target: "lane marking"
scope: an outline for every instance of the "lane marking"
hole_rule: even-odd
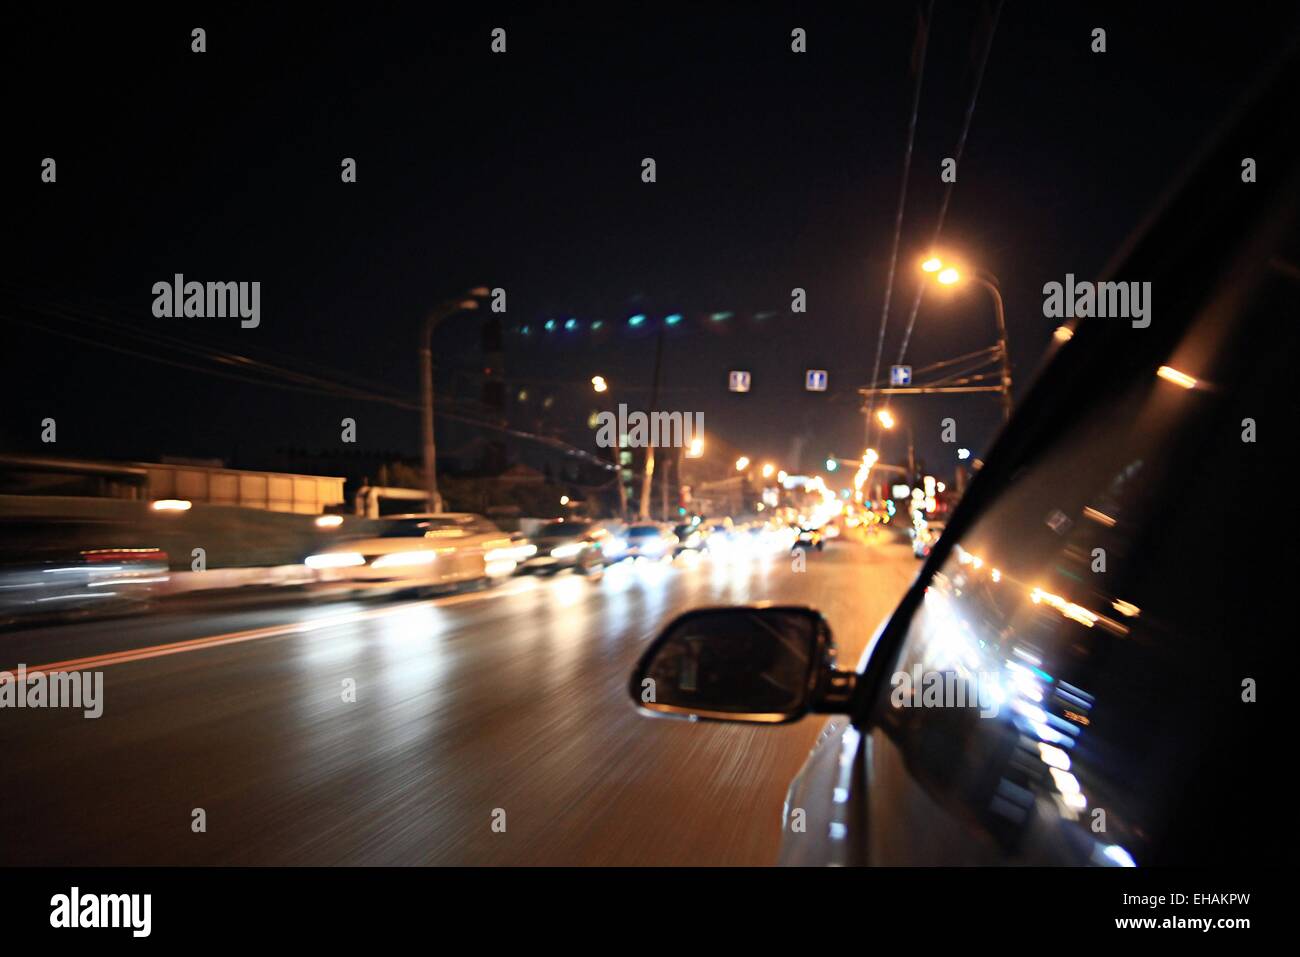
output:
[[[443,607],[502,597],[509,597],[537,590],[535,585],[412,602],[405,602],[382,608],[325,617],[321,618],[131,649],[34,666],[23,666],[28,677],[37,672],[48,673],[86,670],[275,637],[306,633],[332,627],[356,623],[384,617],[422,607]],[[0,683],[17,679],[12,671],[0,671]]]

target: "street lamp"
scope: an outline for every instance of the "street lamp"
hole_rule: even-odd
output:
[[[893,428],[896,423],[896,421],[888,409],[881,408],[877,413],[877,420],[884,429],[889,430]]]
[[[735,461],[735,471],[742,472],[749,467],[750,459],[745,456],[741,456]]]
[[[619,495],[619,517],[623,519],[627,518],[627,491],[623,482],[621,454],[622,450],[622,436],[619,430],[617,412],[617,408],[611,408],[614,415],[615,431],[614,441],[611,449],[614,466],[615,479]],[[593,375],[590,380],[594,392],[601,394],[609,392],[610,387],[608,381],[602,375]],[[609,400],[613,406],[612,395]]]
[[[703,454],[703,438],[693,438],[685,454],[687,458],[701,458]]]
[[[1001,380],[1000,388],[1004,421],[1009,420],[1011,409],[1011,390],[1012,384],[1007,336],[1005,324],[1004,305],[997,280],[992,274],[978,270],[971,270],[969,278],[983,286],[991,295],[994,302],[998,336],[998,350],[1000,362]],[[935,275],[936,281],[942,285],[950,286],[958,284],[965,278],[960,270],[950,264],[945,264],[938,256],[931,256],[921,264],[922,271]]]
[[[763,465],[761,472],[763,479],[771,478],[775,473],[775,466],[769,462]]]
[[[430,511],[437,512],[443,511],[443,501],[438,489],[436,471],[436,451],[434,421],[434,388],[433,384],[432,335],[435,327],[443,320],[462,311],[470,311],[479,308],[477,299],[489,296],[491,291],[485,287],[476,287],[469,290],[463,297],[447,301],[435,308],[425,319],[422,325],[419,353],[422,400],[422,437],[424,482]]]

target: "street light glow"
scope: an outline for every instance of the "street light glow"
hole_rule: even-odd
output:
[[[736,460],[735,467],[736,471],[744,471],[749,466],[750,462],[749,458],[745,456],[741,456]]]
[[[608,389],[608,385],[603,376],[596,375],[591,378],[592,387],[596,393],[605,393]]]
[[[686,453],[687,458],[700,458],[703,454],[703,439],[698,437],[693,438]]]
[[[961,278],[958,270],[952,267],[948,267],[941,270],[936,277],[939,283],[945,285],[951,285],[957,283]]]
[[[1184,389],[1192,389],[1196,387],[1197,381],[1195,378],[1166,365],[1159,368],[1157,372],[1158,376]]]
[[[765,463],[762,468],[762,478],[771,478],[775,473],[775,466],[770,463]]]
[[[877,418],[880,425],[887,430],[893,428],[896,423],[895,419],[887,409],[880,409],[877,413]]]
[[[921,266],[923,271],[931,273],[938,272],[942,267],[942,261],[937,257],[930,257],[923,262]]]

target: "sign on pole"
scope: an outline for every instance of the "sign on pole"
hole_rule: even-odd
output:
[[[890,373],[890,385],[894,387],[903,387],[910,386],[912,377],[912,367],[909,365],[892,365]]]
[[[751,376],[750,372],[733,370],[729,374],[729,390],[733,392],[746,392],[750,391]]]
[[[805,387],[807,391],[826,391],[828,380],[828,374],[826,370],[810,370],[806,370],[806,376]]]

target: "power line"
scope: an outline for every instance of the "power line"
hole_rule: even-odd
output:
[[[890,262],[885,287],[876,351],[871,378],[873,382],[878,378],[886,327],[890,309],[907,194],[914,143],[923,83],[925,62],[933,8],[933,0],[929,0],[924,14],[912,104],[896,213]],[[871,399],[867,415],[868,428],[874,409],[874,394]]]

